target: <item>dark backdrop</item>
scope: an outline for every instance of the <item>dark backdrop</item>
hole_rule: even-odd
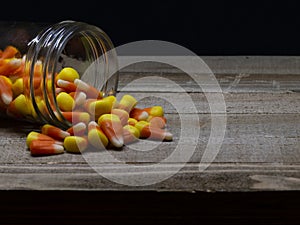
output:
[[[141,1],[137,2],[127,1],[78,1],[66,2],[61,6],[62,1],[44,1],[34,2],[28,1],[18,2],[15,7],[19,7],[19,12],[2,8],[0,20],[22,20],[44,22],[56,22],[67,19],[83,21],[99,26],[108,34],[116,45],[138,40],[153,39],[174,42],[187,48],[199,55],[300,55],[300,8],[295,1],[225,1],[218,1],[214,0],[206,1],[170,1]]]
[[[8,1],[1,5],[0,20],[11,21],[11,20],[53,23],[68,19],[82,21],[99,26],[110,36],[116,46],[128,43],[133,41],[153,39],[173,42],[181,45],[200,55],[300,55],[300,10],[295,1],[283,1],[279,2],[271,1],[217,1],[213,0],[193,2],[187,1],[140,1],[139,3],[110,1],[66,1],[61,6],[62,1],[39,1],[35,2],[29,0],[20,2]],[[18,216],[30,219],[31,223],[24,222],[19,224],[89,224],[112,224],[113,217],[124,224],[125,218],[130,219],[130,224],[156,224],[160,221],[165,224],[193,224],[299,224],[299,208],[297,204],[299,197],[299,192],[247,193],[220,193],[213,195],[206,193],[193,194],[185,193],[142,193],[70,192],[54,192],[48,193],[31,191],[27,194],[21,191],[17,193],[2,191],[0,196],[2,200],[1,211],[4,217],[15,220]],[[1,218],[1,224],[15,224],[17,223],[5,223]],[[66,220],[61,220],[66,215]]]

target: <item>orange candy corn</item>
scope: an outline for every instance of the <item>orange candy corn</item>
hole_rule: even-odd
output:
[[[22,60],[19,58],[10,58],[8,59],[1,59],[0,62],[0,74],[3,75],[7,76],[14,75],[14,72],[21,66]]]
[[[58,78],[57,82],[56,82],[58,87],[62,88],[67,92],[75,92],[77,88],[77,87],[73,82],[65,80],[59,79]]]
[[[112,114],[117,115],[120,119],[122,126],[124,126],[128,124],[129,115],[128,112],[122,109],[112,109],[111,112]]]
[[[72,126],[66,130],[70,135],[75,136],[73,135],[77,136],[81,136],[85,134],[86,130],[86,123],[82,122],[78,122],[80,123],[77,123]]]
[[[138,108],[133,108],[130,112],[130,118],[133,118],[139,121],[143,120],[147,120],[147,119],[149,115],[147,112],[142,109]]]
[[[56,142],[57,141],[47,141],[33,140],[30,144],[29,148],[31,153],[31,155],[37,156],[44,155],[51,155],[64,153],[64,147]]]
[[[12,58],[19,55],[20,54],[19,50],[15,47],[10,45],[8,45],[3,51],[0,58],[3,59]]]
[[[90,114],[86,112],[82,111],[83,112],[71,111],[69,112],[61,112],[65,119],[74,124],[76,124],[80,122],[82,122],[86,124],[88,124],[90,121]]]
[[[49,136],[35,131],[32,131],[27,135],[26,142],[27,147],[30,147],[31,142],[35,140],[42,141],[56,141],[55,139]]]
[[[85,82],[79,79],[75,79],[74,82],[75,85],[77,86],[78,90],[85,92],[88,98],[101,99],[103,97],[103,93],[99,91],[99,90]]]
[[[12,83],[9,78],[0,75],[0,101],[6,105],[8,105],[12,102],[13,98]]]
[[[48,135],[49,136],[57,140],[63,140],[65,137],[70,136],[70,133],[67,132],[57,127],[50,124],[44,124],[41,129],[42,134]]]
[[[161,140],[159,141],[168,140],[168,141],[172,140],[173,136],[171,133],[157,127],[150,126],[150,123],[145,121],[139,121],[135,126],[140,132],[140,137],[143,138],[147,138],[155,140]]]
[[[166,124],[166,118],[162,116],[148,116],[150,117],[146,120],[150,123],[150,126],[161,128],[161,129],[165,128]]]
[[[99,125],[102,130],[113,146],[118,147],[122,147],[124,143],[123,134],[123,127],[120,120],[118,116],[113,114],[103,114],[103,115],[99,117],[98,122]]]

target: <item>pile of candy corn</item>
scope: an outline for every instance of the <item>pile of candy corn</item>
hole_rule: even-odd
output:
[[[127,94],[123,95],[119,101],[112,95],[103,97],[103,93],[80,79],[79,73],[73,67],[65,67],[55,75],[55,86],[56,94],[55,99],[61,113],[65,119],[69,121],[72,125],[66,129],[54,126],[51,122],[41,125],[40,132],[32,131],[28,133],[25,142],[32,156],[60,154],[65,152],[76,153],[80,153],[91,147],[97,149],[104,149],[108,147],[119,148],[143,138],[162,141],[171,141],[173,137],[171,133],[166,129],[166,120],[163,107],[156,105],[145,108],[138,107],[138,102],[134,96]],[[12,46],[7,46],[4,50],[0,50],[0,106],[1,112],[13,117],[20,118],[35,117],[36,113],[31,104],[29,104],[24,94],[24,82],[27,82],[24,72],[24,58],[16,48]],[[37,93],[40,92],[41,81],[38,75],[33,84]],[[42,111],[45,104],[42,99],[36,104]]]

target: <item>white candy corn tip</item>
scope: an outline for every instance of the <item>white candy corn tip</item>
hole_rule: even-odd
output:
[[[57,144],[53,144],[52,146],[55,152],[56,153],[60,153],[64,152],[64,147],[61,145]]]
[[[8,62],[12,65],[16,66],[17,67],[21,65],[22,61],[21,59],[17,58],[11,60]]]
[[[77,78],[74,80],[74,83],[78,88],[86,91],[90,88],[88,84]]]
[[[63,146],[63,142],[61,141],[55,141],[55,143],[53,144]]]
[[[80,122],[76,124],[73,126],[74,131],[77,132],[75,131],[80,131],[86,129],[86,124],[84,122]]]
[[[168,132],[165,132],[165,136],[164,139],[168,141],[170,141],[174,138],[173,137],[172,133]]]
[[[124,141],[123,138],[120,138],[112,137],[111,142],[113,145],[114,146],[119,148],[123,146],[124,145]]]
[[[139,120],[146,120],[148,118],[149,114],[145,111],[143,111],[139,116]]]
[[[4,93],[1,95],[1,98],[4,104],[8,105],[12,102],[13,98],[12,96]]]
[[[97,122],[95,121],[90,121],[88,125],[89,126],[99,126]]]
[[[68,137],[66,136],[70,136],[70,133],[66,131],[61,131],[60,133],[60,137],[63,138]]]
[[[70,82],[60,79],[57,80],[57,85],[61,87],[66,87],[69,83]]]
[[[75,102],[77,103],[75,104],[83,104],[85,101],[87,97],[87,95],[83,92],[79,92],[76,96]]]

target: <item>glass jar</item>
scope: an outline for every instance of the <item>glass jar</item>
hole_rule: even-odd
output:
[[[117,71],[118,64],[116,52],[112,42],[106,33],[97,26],[75,21],[63,21],[55,24],[16,22],[0,22],[0,45],[2,52],[9,46],[13,46],[19,51],[13,57],[19,66],[18,71],[3,76],[10,78],[12,87],[19,78],[22,78],[23,91],[16,94],[14,91],[14,100],[18,97],[20,97],[17,107],[22,109],[22,113],[14,112],[14,106],[6,105],[2,103],[0,107],[3,114],[19,119],[31,121],[39,123],[49,123],[64,128],[70,127],[72,123],[64,117],[61,109],[58,105],[56,100],[57,92],[56,78],[58,73],[64,68],[70,67],[74,69],[78,72],[80,80],[102,92],[102,96],[115,95],[117,90],[118,82],[118,74],[109,75],[111,71]],[[0,68],[5,59],[0,59]]]

